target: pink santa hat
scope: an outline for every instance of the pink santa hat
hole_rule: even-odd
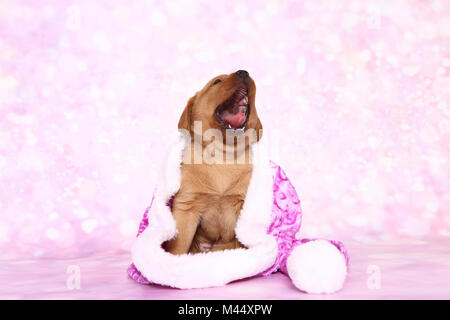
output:
[[[173,255],[164,250],[163,243],[177,234],[176,225],[171,213],[172,197],[178,191],[180,182],[180,167],[185,141],[181,136],[171,147],[166,157],[152,202],[145,212],[139,228],[138,236],[132,248],[132,263],[128,269],[128,275],[139,283],[145,284],[154,283],[184,289],[221,286],[233,281],[258,275],[266,276],[279,270],[288,275],[297,288],[307,293],[331,293],[341,289],[346,278],[349,258],[343,244],[337,241],[314,239],[298,239],[302,214],[299,199],[295,190],[281,167],[268,160],[266,149],[262,141],[252,145],[251,149],[252,153],[253,171],[245,202],[235,229],[236,236],[247,249],[238,249],[195,254]]]

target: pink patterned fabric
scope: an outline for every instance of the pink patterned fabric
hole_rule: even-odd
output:
[[[260,274],[262,276],[266,276],[279,270],[287,275],[286,262],[292,250],[297,246],[316,239],[296,239],[296,235],[300,229],[301,225],[302,215],[301,204],[295,189],[280,166],[271,161],[270,164],[272,169],[273,185],[273,194],[272,221],[267,232],[272,235],[277,239],[278,247],[278,255],[273,266]],[[127,270],[130,277],[139,283],[146,284],[150,283],[136,268],[132,263]],[[138,236],[145,230],[149,223],[149,214],[154,198],[154,196],[150,205],[146,210],[139,226]],[[338,241],[329,241],[336,246],[345,257],[347,265],[349,260],[348,254],[342,243]],[[167,205],[172,207],[172,198]]]

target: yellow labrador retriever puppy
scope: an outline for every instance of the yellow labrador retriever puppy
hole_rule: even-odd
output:
[[[217,76],[212,79],[188,101],[179,121],[178,128],[190,134],[190,146],[186,146],[183,163],[181,165],[181,185],[173,200],[172,212],[177,225],[178,233],[176,237],[165,243],[166,250],[174,254],[194,253],[243,247],[236,238],[234,231],[239,214],[243,206],[252,172],[252,166],[250,158],[249,145],[261,139],[262,127],[255,106],[255,83],[246,70],[240,70],[230,74]],[[211,129],[220,134],[210,135]],[[246,134],[251,131],[255,134]]]

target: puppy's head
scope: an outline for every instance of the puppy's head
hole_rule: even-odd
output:
[[[255,130],[258,141],[262,134],[262,125],[258,117],[255,105],[255,97],[256,89],[254,81],[249,75],[247,71],[241,70],[227,75],[220,75],[213,78],[199,91],[189,100],[178,123],[178,128],[188,130],[193,136],[194,130],[194,121],[201,121],[202,127],[202,134],[209,129],[217,129],[222,131],[224,139],[228,133],[233,132],[233,134],[242,133],[250,129]]]

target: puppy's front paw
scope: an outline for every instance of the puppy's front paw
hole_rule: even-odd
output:
[[[207,252],[211,250],[212,246],[210,243],[203,242],[198,244],[198,248],[200,252]]]

